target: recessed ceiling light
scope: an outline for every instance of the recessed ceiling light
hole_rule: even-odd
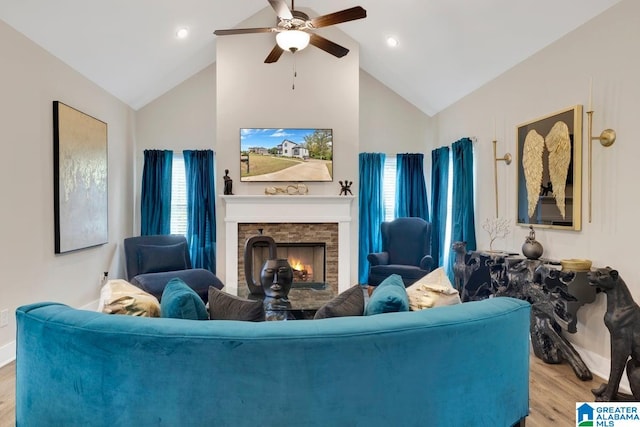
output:
[[[386,40],[388,46],[393,47],[397,47],[399,43],[399,42],[395,37],[391,36],[388,36]]]
[[[184,39],[188,37],[189,33],[189,29],[186,27],[180,27],[176,32],[176,37],[180,39]]]

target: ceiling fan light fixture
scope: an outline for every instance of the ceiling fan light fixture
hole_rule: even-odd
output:
[[[297,51],[301,50],[308,46],[310,38],[309,33],[299,30],[287,30],[279,32],[276,36],[276,41],[279,47],[285,50],[289,51],[293,53]]]

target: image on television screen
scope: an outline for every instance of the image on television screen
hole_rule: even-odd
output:
[[[245,182],[279,182],[283,181],[304,182],[312,182],[333,181],[333,134],[332,129],[294,128],[241,128],[240,133],[240,181]]]

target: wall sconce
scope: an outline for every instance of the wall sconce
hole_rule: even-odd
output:
[[[590,79],[589,86],[589,105],[587,113],[586,111],[588,122],[588,137],[587,135],[589,165],[588,174],[588,193],[589,197],[588,204],[588,219],[590,224],[592,220],[592,148],[594,140],[598,140],[603,147],[610,147],[616,140],[616,132],[610,128],[603,130],[599,136],[593,136],[592,121],[594,112],[592,106],[592,88],[593,84],[592,79]]]
[[[512,161],[512,157],[510,153],[506,153],[503,157],[498,158],[496,152],[497,141],[494,138],[493,143],[494,170],[494,178],[495,198],[495,202],[496,218],[499,218],[498,203],[498,184],[497,165],[499,161],[504,161],[506,165],[510,165],[511,161]]]

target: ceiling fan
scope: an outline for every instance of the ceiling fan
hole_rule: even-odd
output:
[[[358,6],[313,18],[302,12],[295,10],[294,0],[291,1],[291,8],[282,0],[268,0],[278,17],[278,21],[275,27],[216,30],[214,34],[218,36],[255,33],[276,33],[276,44],[266,58],[264,63],[275,63],[286,49],[292,53],[305,48],[309,43],[339,58],[345,56],[349,51],[348,49],[312,32],[312,30],[354,20],[366,18],[366,10]]]

